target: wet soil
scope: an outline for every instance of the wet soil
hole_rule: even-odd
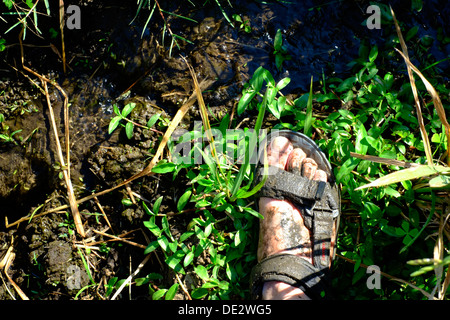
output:
[[[157,13],[143,31],[149,10],[144,11],[134,20],[136,8],[121,1],[108,1],[107,5],[94,1],[75,1],[82,11],[82,30],[65,29],[65,49],[69,68],[65,75],[62,71],[62,62],[54,48],[61,48],[60,37],[52,38],[49,29],[59,30],[57,18],[42,18],[40,28],[43,32],[41,39],[28,32],[24,45],[25,64],[37,72],[58,83],[69,96],[71,177],[77,199],[111,187],[139,172],[148,164],[161,138],[161,133],[135,127],[133,139],[127,139],[123,129],[108,135],[108,126],[113,114],[113,104],[117,104],[120,109],[129,102],[137,103],[130,118],[144,125],[157,112],[168,121],[194,90],[189,71],[180,54],[185,55],[201,79],[214,79],[214,83],[204,94],[205,101],[217,118],[232,111],[238,101],[243,85],[260,65],[264,66],[278,79],[288,76],[292,81],[286,94],[296,96],[307,91],[311,77],[345,77],[350,71],[348,63],[357,56],[360,43],[365,39],[382,47],[387,40],[385,30],[369,30],[363,23],[368,2],[354,0],[322,4],[316,1],[306,1],[290,4],[277,3],[263,4],[257,1],[240,2],[226,11],[239,13],[244,20],[249,20],[252,30],[249,34],[229,24],[213,1],[205,6],[193,7],[180,0],[165,4],[165,10],[197,20],[193,22],[170,15],[166,16],[172,32],[188,39],[190,43],[179,40],[170,57],[170,36],[166,31],[163,43],[163,23]],[[88,256],[79,237],[75,233],[69,209],[38,215],[44,212],[68,204],[66,189],[58,159],[45,96],[33,82],[39,84],[38,78],[23,70],[20,65],[20,50],[17,32],[10,32],[6,36],[8,48],[2,53],[0,91],[0,112],[6,120],[0,124],[3,134],[20,130],[10,142],[0,141],[0,259],[4,256],[11,245],[16,256],[8,273],[30,299],[74,299],[104,299],[107,295],[103,285],[81,291],[93,282],[107,284],[114,276],[124,280],[144,258],[142,247],[112,239],[104,234],[124,235],[134,243],[146,246],[149,236],[142,228],[145,213],[140,205],[130,205],[122,201],[130,198],[124,187],[100,197],[83,202],[79,207],[89,243],[95,243]],[[400,1],[393,4],[399,20],[410,26],[419,25],[419,33],[428,33],[436,38],[437,32],[449,33],[445,19],[450,13],[446,1],[433,1],[418,14],[403,9]],[[131,183],[130,187],[134,195],[151,203],[163,194],[165,199],[165,212],[174,211],[176,200],[184,191],[181,182],[174,184],[169,177],[158,176],[142,178]],[[276,68],[273,53],[273,40],[277,29],[282,29],[284,44],[292,59],[285,61],[281,72]],[[63,96],[55,87],[49,85],[49,96],[57,118],[60,139],[64,146]],[[153,257],[144,267],[142,274],[163,270],[164,278],[159,282],[166,287],[174,281],[174,274]],[[434,41],[432,51],[437,61],[449,55],[450,46]],[[6,282],[0,286],[0,299],[11,299],[17,296],[11,285]],[[121,299],[148,299],[147,289],[137,287],[132,297],[122,293]],[[199,116],[195,105],[182,122],[182,126],[189,128]],[[186,228],[182,218],[173,230]],[[393,59],[391,68],[399,69],[399,59]],[[449,65],[447,60],[439,66],[448,70]],[[30,215],[18,225],[13,222]],[[186,298],[181,292],[176,298]],[[157,130],[165,131],[162,124]]]

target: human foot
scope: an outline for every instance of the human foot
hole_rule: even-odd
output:
[[[324,270],[329,268],[334,254],[335,241],[338,219],[330,220],[330,216],[337,213],[338,207],[336,199],[340,193],[331,187],[333,181],[331,169],[328,162],[318,147],[308,138],[300,134],[283,131],[283,135],[273,138],[270,142],[268,149],[268,163],[272,170],[278,171],[274,178],[268,179],[259,202],[259,210],[264,217],[260,224],[260,233],[258,249],[258,261],[263,261],[263,268],[259,265],[255,268],[260,274],[256,276],[256,281],[263,282],[260,298],[267,299],[309,299],[304,290],[319,283]],[[317,206],[321,212],[330,211],[325,219],[315,217],[316,200],[321,203]],[[296,187],[297,177],[292,181],[293,175],[305,177],[301,183],[307,190],[301,190]],[[317,272],[316,279],[308,284],[303,278]],[[318,196],[322,197],[324,190],[328,200],[324,201],[317,199],[311,201],[311,192],[314,198]],[[304,180],[321,181],[324,183],[309,183]],[[321,235],[315,237],[314,231]],[[290,181],[283,185],[285,179]],[[299,268],[303,270],[289,270]],[[277,272],[281,274],[273,276]]]

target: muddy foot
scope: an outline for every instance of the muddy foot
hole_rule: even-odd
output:
[[[260,229],[258,251],[258,262],[268,256],[279,253],[286,253],[300,256],[313,264],[311,240],[312,236],[311,232],[306,227],[301,213],[289,200],[279,200],[263,197],[259,199],[259,211],[264,217],[260,223]],[[294,148],[292,144],[286,137],[281,136],[273,139],[268,148],[268,159],[269,165],[278,167],[278,168],[302,175],[314,180],[327,181],[327,174],[323,171],[319,169],[317,163],[312,159],[302,150],[298,148]],[[294,287],[282,282],[274,281],[270,281],[265,283],[263,287],[262,298],[266,300],[300,300],[309,299],[301,289]],[[333,240],[335,237],[336,224],[333,227]],[[334,240],[331,244],[332,251],[334,251]]]

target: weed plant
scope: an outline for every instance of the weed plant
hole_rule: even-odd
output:
[[[434,297],[444,278],[448,280],[449,257],[435,255],[437,241],[444,247],[444,235],[448,236],[445,201],[448,196],[449,170],[445,165],[427,167],[424,144],[415,112],[410,81],[392,72],[381,72],[375,64],[380,55],[378,47],[362,44],[357,59],[351,62],[353,74],[346,79],[332,78],[324,79],[314,93],[312,80],[310,91],[291,102],[279,92],[290,83],[288,77],[276,83],[267,70],[259,68],[244,88],[237,109],[237,114],[257,114],[255,129],[261,128],[266,109],[277,119],[272,128],[302,131],[313,137],[329,157],[342,190],[343,216],[337,245],[339,258],[335,261],[332,284],[337,297],[343,299],[420,299]],[[261,215],[254,209],[252,196],[258,188],[251,189],[252,171],[247,158],[242,164],[230,163],[220,154],[215,154],[211,146],[228,142],[211,140],[210,144],[198,146],[191,151],[197,150],[203,156],[204,164],[179,164],[172,162],[162,162],[152,171],[172,175],[172,179],[186,179],[190,182],[176,204],[178,213],[174,216],[160,211],[164,199],[160,198],[150,207],[142,203],[150,219],[145,224],[155,238],[144,252],[163,254],[165,264],[177,274],[188,279],[185,291],[194,299],[213,299],[248,298],[248,281],[251,268],[256,263],[257,225]],[[447,136],[436,110],[426,103],[425,126],[431,137],[434,165],[442,161],[447,153]],[[378,265],[383,276],[380,288],[369,289],[367,285],[367,266]],[[176,281],[170,288],[156,291],[149,286],[153,299],[172,298],[179,286]],[[189,217],[190,221],[183,232],[175,236],[170,225],[179,215]],[[236,126],[236,122],[228,115],[214,121],[210,128],[220,130]],[[233,149],[251,146],[252,138],[234,143]],[[366,188],[369,184],[383,177],[386,181],[380,188]],[[422,99],[430,101],[424,85],[417,83]],[[449,89],[434,82],[443,97],[448,96]],[[412,166],[421,172],[416,174],[400,166]],[[139,280],[140,284],[151,283],[150,276]],[[190,134],[190,140],[197,136],[194,129]],[[442,104],[448,111],[448,100]]]

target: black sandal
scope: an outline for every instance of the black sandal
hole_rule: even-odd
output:
[[[305,225],[311,232],[313,247],[313,265],[300,256],[285,253],[272,255],[265,258],[253,268],[250,282],[252,299],[261,299],[263,283],[269,281],[280,281],[300,288],[308,296],[313,299],[324,298],[324,292],[327,293],[327,276],[329,272],[332,230],[334,224],[337,220],[336,237],[338,232],[340,212],[340,191],[335,181],[331,166],[326,156],[313,140],[303,134],[288,130],[272,131],[266,139],[269,143],[277,136],[283,136],[289,139],[295,148],[300,148],[317,163],[319,169],[325,171],[328,177],[327,182],[311,180],[305,177],[271,166],[264,185],[258,193],[258,197],[265,197],[283,200],[290,200],[302,213]],[[263,180],[264,168],[261,164],[257,169],[255,177],[255,184]],[[336,254],[334,249],[332,260]],[[260,164],[264,163],[263,158]]]

